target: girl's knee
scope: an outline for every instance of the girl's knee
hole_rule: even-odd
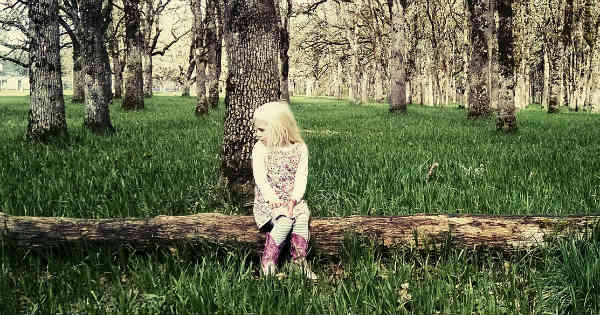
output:
[[[292,226],[294,222],[294,220],[286,216],[281,216],[276,219],[275,225],[286,226]]]

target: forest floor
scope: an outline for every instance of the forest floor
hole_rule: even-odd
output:
[[[0,240],[0,314],[155,314],[159,313],[214,314],[515,314],[600,313],[600,232],[587,239],[565,239],[532,251],[510,254],[459,248],[415,251],[407,249],[384,251],[364,240],[349,237],[340,259],[312,256],[314,268],[321,280],[314,284],[285,267],[278,278],[260,278],[257,258],[240,249],[227,249],[208,244],[196,247],[158,248],[141,252],[123,246],[54,248],[50,250],[16,248],[9,242]],[[296,98],[291,103],[310,151],[308,184],[305,196],[313,216],[400,215],[419,213],[459,213],[564,215],[600,213],[600,115],[567,112],[549,115],[532,106],[517,113],[519,130],[510,136],[495,131],[495,119],[467,120],[467,112],[451,105],[443,108],[409,106],[407,115],[391,115],[386,104],[353,105],[330,98]],[[227,202],[217,187],[220,149],[225,111],[223,105],[198,120],[193,114],[196,98],[157,96],[147,100],[144,111],[123,112],[117,99],[111,107],[111,120],[117,131],[114,136],[98,137],[83,129],[83,104],[72,104],[66,95],[68,140],[43,145],[26,143],[28,96],[4,96],[0,98],[1,133],[0,138],[0,211],[13,215],[78,217],[85,218],[144,217],[217,211],[229,214],[248,214],[250,209]],[[430,164],[439,163],[435,177],[425,181]]]

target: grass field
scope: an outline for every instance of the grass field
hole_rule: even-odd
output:
[[[455,314],[511,314],[600,313],[600,243],[597,235],[591,240],[566,239],[536,251],[505,256],[493,252],[479,253],[453,248],[438,252],[383,251],[350,237],[341,260],[314,257],[315,268],[322,280],[315,285],[290,272],[284,280],[258,278],[258,258],[241,251],[229,251],[209,245],[137,252],[118,247],[41,250],[15,248],[4,241],[0,250],[0,314],[30,313],[35,314],[103,313],[116,314],[198,313],[241,314],[368,314],[374,313]],[[310,151],[309,176],[306,198],[314,216],[385,215],[436,213],[547,214],[551,215],[594,214],[600,213],[600,116],[581,113],[546,114],[533,107],[518,113],[519,131],[513,136],[495,132],[493,120],[467,121],[465,110],[409,106],[409,115],[390,115],[383,103],[357,107],[332,99],[293,98],[292,104]],[[25,96],[0,96],[0,113],[3,129],[0,139],[0,211],[14,215],[96,218],[190,214],[198,212],[217,211],[233,214],[245,213],[249,210],[225,202],[216,188],[224,111],[223,106],[200,119],[193,117],[194,98],[158,96],[146,100],[146,109],[138,112],[122,112],[119,100],[111,106],[111,117],[117,133],[110,137],[98,137],[83,130],[83,105],[66,102],[70,139],[59,143],[36,145],[25,142],[28,102]],[[427,167],[436,161],[440,165],[435,178],[426,184]]]

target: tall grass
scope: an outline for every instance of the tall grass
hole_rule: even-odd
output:
[[[342,216],[355,214],[388,215],[427,213],[552,214],[597,213],[600,208],[600,132],[598,115],[570,113],[548,115],[536,110],[519,112],[519,131],[515,136],[495,132],[492,120],[469,121],[462,110],[410,106],[408,116],[389,115],[384,104],[353,107],[344,102],[326,99],[313,100],[300,98],[293,101],[293,107],[310,150],[309,181],[306,196],[315,216]],[[124,112],[117,101],[111,106],[112,118],[117,134],[111,137],[96,137],[82,127],[83,105],[67,103],[70,139],[67,143],[51,145],[31,145],[24,140],[27,117],[27,99],[22,97],[0,98],[4,128],[0,140],[4,147],[0,152],[0,175],[4,180],[0,183],[1,209],[10,214],[46,216],[102,217],[172,215],[214,210],[225,207],[215,188],[218,178],[219,156],[224,112],[221,108],[200,119],[192,116],[194,98],[155,97],[146,101],[146,110],[138,112]],[[433,182],[425,183],[428,166],[436,161],[440,166]]]
[[[504,255],[451,248],[434,252],[416,252],[400,249],[384,252],[367,241],[349,237],[340,258],[311,257],[320,281],[314,284],[283,264],[282,279],[259,277],[258,258],[243,251],[210,246],[159,248],[140,251],[114,245],[95,247],[83,244],[66,248],[38,249],[17,248],[9,242],[0,240],[0,314],[344,314],[596,314],[600,312],[600,241],[596,235],[590,239],[564,239],[536,251]],[[310,151],[309,178],[306,197],[314,216],[389,215],[418,213],[597,214],[599,210],[599,116],[578,113],[545,114],[534,108],[518,112],[519,130],[515,136],[494,132],[494,120],[467,121],[464,110],[409,106],[409,115],[389,115],[386,105],[374,104],[358,107],[330,99],[294,98],[292,104]],[[145,111],[123,112],[117,100],[110,108],[117,134],[107,137],[94,136],[83,129],[83,105],[67,103],[69,140],[50,144],[31,144],[25,141],[28,104],[27,97],[4,97],[0,99],[2,126],[0,160],[0,211],[15,215],[58,216],[93,218],[187,214],[205,211],[243,213],[248,210],[224,201],[216,188],[224,111],[222,107],[199,119],[193,116],[195,98],[161,97],[147,98]],[[432,181],[425,183],[428,166],[436,161],[441,165]]]

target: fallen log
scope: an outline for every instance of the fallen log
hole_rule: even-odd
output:
[[[373,240],[377,244],[387,247],[397,246],[420,247],[424,244],[438,245],[450,242],[459,246],[473,247],[478,246],[493,247],[508,251],[542,245],[552,238],[568,235],[585,236],[600,222],[600,216],[570,216],[566,217],[469,215],[465,214],[448,215],[415,214],[417,215],[383,217],[355,216],[332,218],[315,218],[311,219],[312,246],[320,253],[333,256],[340,252],[345,235],[352,234]],[[159,216],[151,218],[79,219],[70,218],[11,216],[0,212],[0,240],[12,240],[18,246],[47,246],[78,241],[87,242],[119,242],[138,247],[165,245],[184,242],[192,245],[204,242],[236,246],[244,246],[255,251],[262,250],[265,235],[257,230],[252,216],[230,216],[218,213],[204,213],[186,216]]]

